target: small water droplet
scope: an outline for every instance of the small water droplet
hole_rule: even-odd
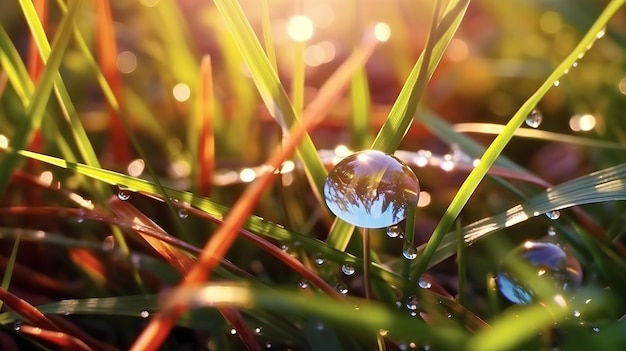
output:
[[[299,287],[302,289],[306,289],[308,288],[310,284],[308,280],[301,280],[299,283]]]
[[[411,260],[415,259],[417,256],[417,248],[409,242],[405,242],[403,246],[403,250],[402,251],[403,255],[406,259]]]
[[[408,344],[403,343],[398,345],[399,350],[404,351],[408,350]]]
[[[343,295],[347,295],[349,291],[348,288],[342,283],[340,282],[335,285],[335,289],[341,294]]]
[[[15,331],[19,331],[21,329],[21,325],[24,324],[20,321],[13,323],[13,328]]]
[[[547,231],[547,235],[552,237],[555,236],[556,236],[557,232],[556,234],[556,230],[553,226],[549,226]]]
[[[271,349],[272,347],[272,346],[271,342],[266,342],[265,344],[265,348],[267,349]]]
[[[407,299],[406,306],[408,309],[412,311],[417,310],[418,306],[419,306],[419,302],[416,296],[414,295],[410,295]]]
[[[446,316],[449,320],[450,319],[453,317],[453,314],[449,312],[448,312]]]
[[[150,314],[147,310],[144,310],[140,312],[140,317],[143,318],[147,318],[151,315]]]
[[[534,128],[538,128],[542,122],[543,117],[541,113],[538,109],[534,108],[530,113],[527,117],[526,116],[525,122],[529,127]]]
[[[594,326],[593,328],[592,326],[592,331],[596,333],[600,332],[600,328],[596,326]]]
[[[560,81],[558,80],[557,80],[552,84],[556,87],[558,87],[560,85]]]
[[[352,275],[354,274],[356,270],[353,264],[349,263],[346,263],[342,265],[341,269],[343,273],[344,274],[348,276]]]
[[[123,188],[119,188],[118,194],[117,194],[119,199],[122,201],[125,201],[129,199],[131,195],[130,191],[127,189]]]
[[[185,209],[180,209],[179,208],[178,213],[179,218],[184,219],[188,217],[189,215],[187,210]]]
[[[287,244],[281,244],[280,249],[283,251],[288,251],[289,249],[289,245]]]
[[[528,304],[536,299],[534,290],[517,275],[512,267],[520,260],[524,261],[536,270],[538,278],[542,279],[553,286],[556,292],[567,292],[578,288],[582,281],[582,267],[575,257],[558,245],[550,242],[527,241],[511,252],[509,257],[505,258],[500,265],[497,275],[496,283],[501,294],[510,301],[517,304]]]
[[[102,249],[105,251],[112,251],[115,247],[115,238],[111,235],[105,237],[102,243]]]
[[[79,209],[78,212],[76,219],[76,222],[79,223],[79,224],[84,222],[86,214],[86,210],[84,209]]]
[[[546,212],[546,216],[550,219],[552,220],[556,220],[560,218],[560,211],[556,210],[552,211],[550,211]]]
[[[262,335],[263,333],[263,328],[260,326],[259,326],[255,328],[254,333],[257,335]]]
[[[387,236],[390,238],[396,238],[404,233],[403,229],[399,226],[398,225],[395,225],[387,227],[386,232]]]
[[[339,162],[329,173],[324,185],[324,198],[329,209],[339,218],[351,224],[365,228],[384,228],[399,223],[407,217],[410,208],[417,205],[420,189],[417,178],[411,169],[396,157],[376,150],[365,150],[348,156]]]
[[[236,335],[237,333],[236,329],[235,328],[231,328],[230,333],[232,335]]]
[[[316,330],[321,331],[323,331],[325,328],[324,324],[320,322],[316,324]]]
[[[581,312],[577,310],[574,310],[573,312],[573,316],[575,317],[579,317],[581,316]]]
[[[428,289],[432,287],[432,283],[426,278],[424,277],[420,277],[418,283],[419,287],[424,289]]]
[[[398,309],[402,307],[402,302],[398,300],[398,301],[395,302],[396,309],[397,307]]]
[[[325,260],[323,256],[319,255],[317,255],[314,260],[317,265],[321,265],[324,264]]]
[[[409,314],[412,318],[413,317],[417,316],[418,312],[413,310],[409,312]]]

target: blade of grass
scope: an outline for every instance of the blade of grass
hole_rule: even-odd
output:
[[[6,263],[5,270],[3,275],[2,282],[0,287],[3,289],[8,291],[11,280],[16,262],[15,262],[20,242],[20,235],[18,234],[15,239],[14,245],[9,258]],[[0,310],[2,307],[3,303],[0,299]]]
[[[198,125],[199,133],[197,163],[196,176],[196,188],[201,196],[207,196],[210,194],[215,164],[215,139],[213,122],[214,116],[214,106],[213,77],[211,65],[211,57],[205,54],[201,63],[200,74],[199,105],[195,123]]]
[[[259,92],[268,110],[282,128],[286,135],[293,126],[299,124],[296,113],[283,87],[280,83],[277,73],[272,67],[242,10],[237,2],[225,0],[214,0],[216,5],[237,43],[244,61],[247,65]],[[310,137],[306,134],[298,148],[298,155],[312,184],[316,196],[321,199],[323,184],[327,174]]]
[[[469,0],[462,0],[458,1],[450,1],[442,19],[439,24],[437,6],[441,5],[439,0],[436,7],[427,44],[414,66],[391,110],[384,124],[372,144],[371,148],[390,153],[394,152],[407,132],[417,108],[417,104],[424,91],[427,84],[458,26],[469,4]],[[328,236],[327,243],[332,246],[344,251],[352,237],[353,227],[345,224],[340,224],[336,219]]]
[[[31,141],[34,131],[40,126],[55,78],[57,74],[72,34],[73,19],[80,3],[74,0],[69,2],[68,12],[63,18],[60,24],[54,40],[50,56],[41,77],[40,81],[26,110],[21,123],[11,141],[11,145],[16,149],[23,149]],[[9,182],[12,173],[18,165],[19,157],[13,152],[9,152],[0,162],[0,193],[4,193]]]
[[[110,1],[104,0],[96,0],[94,4],[96,16],[96,35],[97,55],[100,68],[114,95],[119,106],[124,106],[122,90],[123,86],[116,62],[118,54],[116,39],[110,5]],[[109,117],[108,135],[113,157],[116,164],[127,165],[131,160],[131,150],[127,135],[119,111],[108,105]]]
[[[609,3],[593,25],[574,49],[549,76],[533,95],[525,102],[507,124],[503,132],[495,138],[482,157],[479,164],[469,175],[456,194],[418,259],[412,275],[412,281],[415,282],[422,273],[426,270],[442,239],[485,175],[498,156],[512,137],[515,131],[523,122],[526,117],[541,99],[572,64],[577,61],[579,55],[587,51],[589,47],[596,39],[596,35],[605,28],[607,23],[623,4],[625,0],[614,0]]]

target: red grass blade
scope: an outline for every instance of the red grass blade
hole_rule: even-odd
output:
[[[95,0],[95,8],[97,15],[96,26],[97,24],[96,33],[97,55],[99,64],[103,74],[110,86],[115,96],[120,108],[123,109],[122,81],[119,73],[116,67],[116,60],[118,55],[115,35],[110,5],[110,1],[106,0]],[[125,165],[129,163],[131,159],[130,146],[121,117],[111,106],[108,106],[110,118],[109,132],[110,144],[112,148],[113,159],[116,165]]]
[[[197,174],[197,185],[199,194],[203,196],[209,196],[211,189],[215,164],[215,148],[213,118],[214,118],[214,97],[212,76],[211,59],[209,55],[205,55],[202,60],[200,70],[200,89],[199,94],[200,104],[198,120],[199,126],[198,154],[199,170]]]
[[[93,349],[79,339],[61,332],[45,329],[24,324],[19,327],[19,332],[33,337],[58,346],[63,348],[64,350],[81,351],[93,351]]]

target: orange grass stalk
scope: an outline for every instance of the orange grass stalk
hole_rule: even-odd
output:
[[[22,325],[19,329],[20,333],[42,340],[60,347],[64,350],[79,351],[93,351],[93,349],[79,339],[64,333],[52,330],[26,325]]]
[[[211,189],[215,164],[215,151],[214,128],[213,124],[215,99],[213,88],[211,58],[208,54],[202,58],[200,69],[200,78],[199,101],[200,107],[198,110],[199,137],[198,144],[198,156],[199,170],[197,173],[196,183],[199,194],[203,196],[209,196]]]
[[[28,51],[27,68],[30,78],[34,84],[36,84],[43,70],[44,64],[36,44],[34,37],[31,35],[28,42]],[[33,0],[33,3],[40,22],[45,32],[46,31],[48,19],[48,0]],[[43,137],[40,129],[38,128],[34,133],[30,145],[30,150],[37,152],[41,152],[43,145]],[[37,191],[33,188],[27,188],[27,198],[31,204],[37,204]],[[32,160],[29,160],[26,164],[27,171],[34,174],[38,173],[38,164]]]
[[[95,0],[95,9],[97,14],[96,31],[97,56],[101,71],[109,84],[122,112],[123,108],[122,80],[116,66],[116,60],[118,54],[112,16],[111,14],[110,1],[106,0]],[[131,161],[130,145],[120,116],[112,106],[108,106],[110,118],[109,131],[110,144],[112,148],[113,158],[116,165],[125,165]]]
[[[283,161],[292,155],[309,129],[320,123],[333,104],[337,102],[347,87],[354,72],[362,68],[378,43],[372,33],[368,33],[360,48],[333,74],[320,90],[318,96],[305,110],[303,114],[303,123],[294,126],[282,146],[275,149],[265,165],[274,170],[279,169]],[[224,256],[238,235],[240,228],[254,208],[261,195],[269,188],[277,173],[269,172],[260,177],[247,188],[226,217],[223,224],[206,244],[196,264],[179,287],[181,289],[202,283],[207,280],[213,270]],[[164,311],[153,318],[131,347],[131,351],[148,350],[155,350],[162,344],[177,320],[187,309],[187,305],[179,304],[169,311]]]

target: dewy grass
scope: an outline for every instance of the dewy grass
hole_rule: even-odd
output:
[[[608,22],[621,8],[625,0],[612,0],[601,13],[595,5],[556,0],[547,12],[537,3],[484,0],[467,1],[405,2],[392,10],[387,3],[304,2],[293,8],[271,0],[244,6],[233,0],[216,0],[214,5],[169,0],[95,4],[74,1],[47,3],[53,16],[43,26],[31,1],[6,2],[0,14],[0,81],[8,82],[0,90],[0,234],[3,277],[0,343],[16,349],[123,349],[147,350],[165,348],[336,350],[483,350],[624,348],[626,253],[623,242],[626,167],[621,149],[624,82],[609,76],[622,77],[624,33]],[[365,249],[351,224],[330,218],[319,192],[328,172],[341,154],[323,150],[340,144],[398,153],[417,173],[423,191],[420,204],[402,226],[419,247],[418,263],[401,258],[401,242],[372,229]],[[498,293],[498,262],[520,241],[542,237],[562,244],[584,268],[582,288],[562,291],[540,277],[551,274],[520,263],[519,273],[541,303],[511,306]],[[544,162],[543,144],[573,146],[559,154],[559,169],[578,156],[588,163],[564,179],[543,179],[546,173],[514,152],[518,142]],[[286,13],[310,16],[316,30],[306,43],[285,42]],[[593,114],[598,128],[577,136],[558,126],[558,111]],[[524,68],[494,84],[479,76],[501,57]],[[488,114],[501,114],[510,96],[528,96],[527,86],[540,86],[503,127]],[[415,146],[441,155],[443,143],[462,151],[455,168],[440,172],[442,157],[415,152]],[[125,118],[126,126],[111,129],[135,148],[107,138],[105,106]],[[390,23],[392,43],[380,44],[369,29],[369,19]],[[543,106],[545,129],[518,129],[529,111]],[[520,31],[536,44],[527,51],[507,30],[519,16]],[[45,63],[38,81],[32,55],[22,51],[28,39]],[[487,148],[461,132],[498,134]],[[98,339],[82,329],[93,321],[112,339]],[[534,61],[555,64],[537,83]],[[323,23],[331,21],[350,31],[347,42]],[[46,140],[39,149],[29,149],[31,136],[41,129]],[[550,59],[533,55],[543,41],[551,43]],[[190,88],[184,99],[171,93],[174,86]],[[291,187],[278,198],[270,189],[277,186]],[[286,137],[279,146],[274,134],[278,125]],[[486,33],[497,32],[502,52],[495,45]],[[587,31],[577,45],[573,27]],[[475,56],[486,45],[495,57]],[[562,209],[560,220],[542,215]],[[501,188],[481,180],[489,173]],[[38,168],[20,167],[24,157]],[[111,197],[117,186],[123,189],[123,197]],[[595,90],[594,78],[608,85]],[[298,161],[285,163],[297,149]],[[472,84],[464,83],[469,65]],[[606,29],[607,39],[593,46]],[[547,94],[557,80],[563,86]]]

